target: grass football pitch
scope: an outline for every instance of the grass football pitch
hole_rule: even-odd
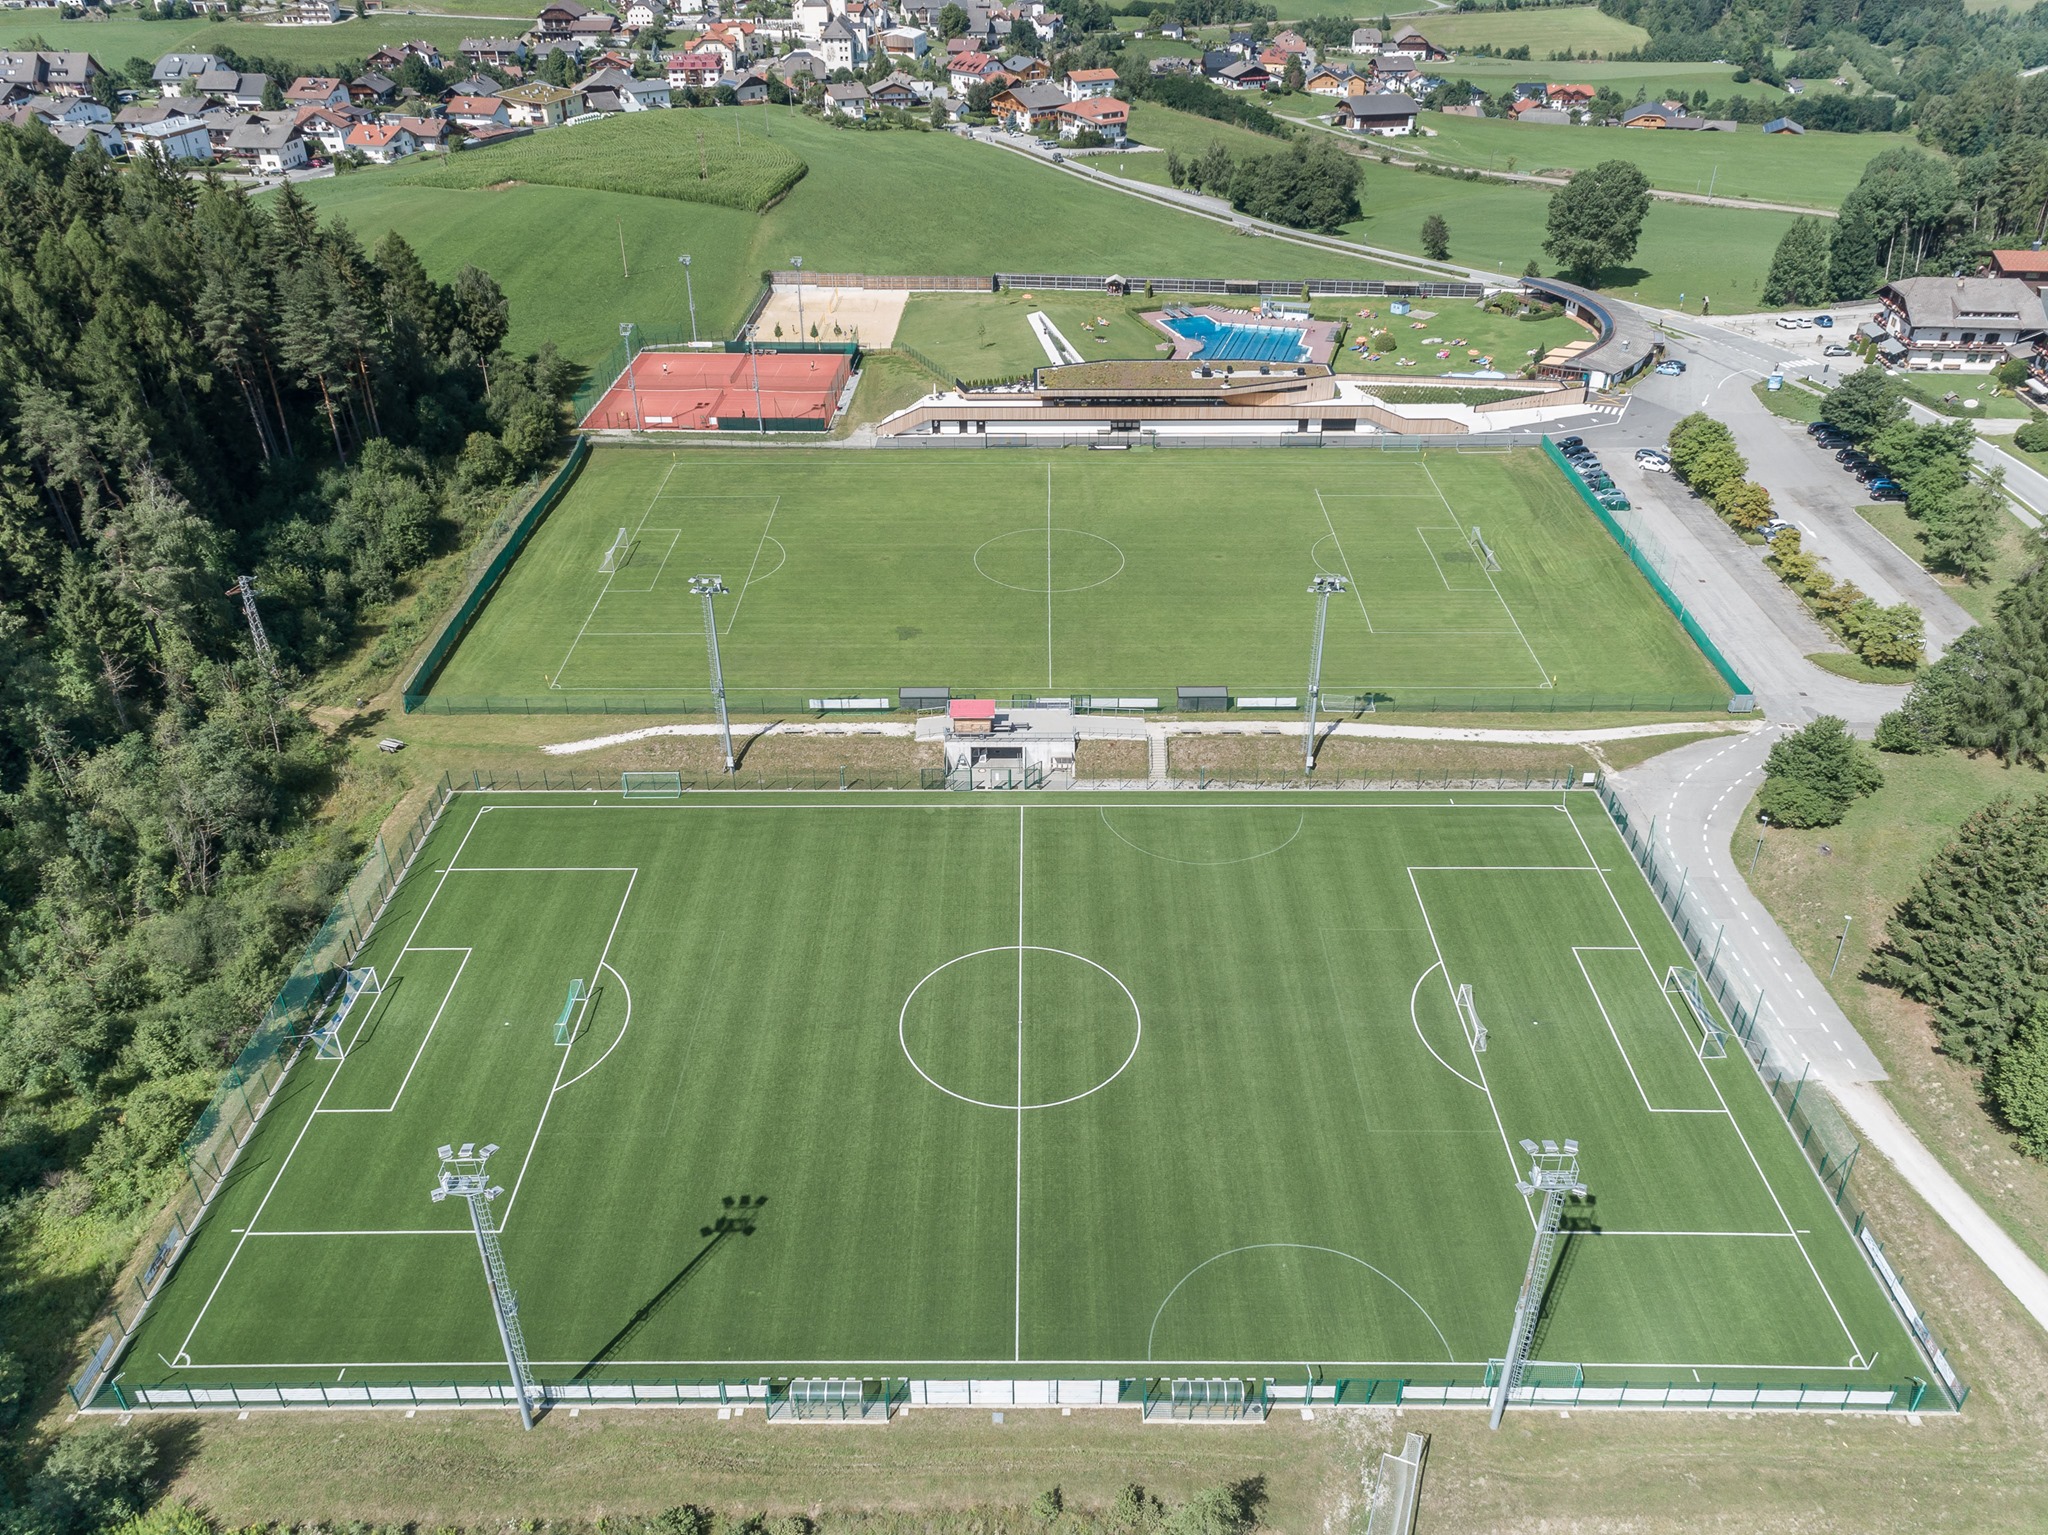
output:
[[[119,1387],[502,1380],[478,1255],[460,1208],[428,1200],[442,1142],[493,1142],[506,1258],[540,1379],[621,1382],[816,1374],[1119,1378],[1219,1373],[1476,1382],[1503,1346],[1533,1227],[1516,1185],[1518,1139],[1577,1137],[1592,1198],[1576,1211],[1545,1306],[1535,1357],[1598,1382],[1892,1387],[1920,1362],[1745,1058],[1700,1060],[1693,1025],[1661,983],[1685,956],[1592,794],[1290,796],[714,796],[632,803],[613,795],[458,795],[362,955],[385,986],[349,1025],[344,1061],[301,1056],[122,1363]],[[1489,1037],[1476,1051],[1452,998],[1467,983]],[[589,987],[566,1046],[554,1037],[573,980]]]
[[[709,679],[701,606],[689,578],[715,572],[730,588],[717,613],[725,681],[737,708],[802,709],[808,697],[891,696],[902,686],[949,686],[956,692],[1174,698],[1176,686],[1227,686],[1239,695],[1297,696],[1305,686],[1312,612],[1305,590],[1318,570],[1350,577],[1351,592],[1330,605],[1322,682],[1332,698],[1375,693],[1453,708],[1496,697],[1521,707],[1578,706],[1589,696],[1700,708],[1726,702],[1727,688],[1562,477],[1539,453],[1396,453],[905,451],[598,450],[518,559],[432,685],[428,705],[530,696],[564,710],[704,705]],[[623,533],[631,550],[609,575],[600,567]],[[1475,528],[1496,555],[1497,573],[1476,554]]]

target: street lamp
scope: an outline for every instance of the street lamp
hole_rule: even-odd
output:
[[[714,597],[728,591],[719,575],[701,575],[690,579],[690,591],[703,599],[711,683],[719,718],[723,742],[726,772],[733,773],[736,765],[729,724],[715,620]]]
[[[792,257],[789,264],[798,274],[796,289],[797,304],[799,311],[799,341],[802,341],[806,332],[803,311],[801,293],[802,284],[801,277],[801,271],[803,264],[803,257]]]
[[[633,402],[634,429],[644,431],[644,419],[637,396],[635,360],[630,336],[635,328],[633,322],[622,322],[619,327],[622,343],[626,356],[626,373],[630,396]]]
[[[1346,589],[1345,578],[1329,574],[1317,574],[1307,592],[1317,598],[1317,605],[1312,646],[1306,711],[1305,772],[1312,773],[1315,767],[1316,749],[1316,718],[1328,601],[1331,595],[1340,594]]]
[[[679,256],[679,261],[685,271],[686,285],[692,333],[692,346],[696,345],[698,341],[697,324],[694,305],[693,283],[691,277],[691,267],[692,259],[689,253]]]

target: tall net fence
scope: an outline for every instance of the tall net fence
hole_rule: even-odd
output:
[[[454,786],[444,774],[410,824],[391,843],[380,835],[291,969],[279,991],[180,1148],[182,1179],[141,1245],[141,1256],[118,1277],[102,1317],[105,1327],[69,1392],[80,1407],[89,1405],[116,1364],[142,1314],[170,1276],[215,1194],[219,1191],[281,1085],[309,1031],[337,993],[346,968],[361,949],[382,910],[448,802]]]
[[[1949,1406],[1960,1407],[1969,1392],[1926,1320],[1883,1254],[1882,1245],[1870,1230],[1865,1209],[1851,1186],[1861,1141],[1826,1091],[1812,1079],[1810,1062],[1792,1062],[1771,1040],[1777,1019],[1766,992],[1739,984],[1721,960],[1726,926],[1708,915],[1691,893],[1686,869],[1673,870],[1656,849],[1654,817],[1647,824],[1636,819],[1603,774],[1596,784],[1599,797],[1687,950],[1696,958],[1701,986],[1720,1008],[1831,1201],[1841,1215],[1940,1382]]]

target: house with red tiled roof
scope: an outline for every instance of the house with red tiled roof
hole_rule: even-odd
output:
[[[344,142],[346,150],[360,153],[374,163],[387,164],[415,153],[418,148],[418,140],[408,128],[397,124],[358,123],[351,128]]]
[[[1094,68],[1069,71],[1065,78],[1065,89],[1070,99],[1078,101],[1090,98],[1107,96],[1112,93],[1118,78],[1115,70],[1107,68]]]
[[[1130,104],[1112,97],[1093,97],[1071,102],[1057,109],[1056,118],[1060,137],[1071,139],[1086,131],[1093,131],[1112,144],[1121,144],[1125,136],[1130,114]]]
[[[349,92],[341,79],[332,77],[298,77],[283,93],[286,102],[293,106],[323,106],[344,107],[349,104]]]
[[[448,101],[445,108],[448,119],[468,131],[509,126],[510,118],[506,103],[497,96],[455,96]]]

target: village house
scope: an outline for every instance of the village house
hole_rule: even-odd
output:
[[[416,153],[419,142],[409,130],[397,124],[358,123],[349,132],[344,142],[346,151],[358,153],[376,164],[388,164]]]
[[[1420,111],[1413,99],[1402,95],[1382,92],[1360,97],[1348,97],[1339,103],[1333,118],[1335,126],[1349,131],[1378,136],[1397,136],[1413,134]]]
[[[331,77],[298,77],[283,93],[285,101],[292,106],[347,106],[350,101],[349,92],[340,79]]]
[[[2021,280],[1998,277],[1921,277],[1898,279],[1878,289],[1881,306],[1875,325],[1884,335],[1876,344],[1877,355],[1887,366],[1915,371],[1988,372],[2046,333],[2042,297]]]
[[[824,93],[825,114],[843,116],[865,121],[871,98],[867,88],[858,82],[827,84]]]
[[[1355,55],[1375,56],[1381,51],[1384,40],[1381,30],[1374,27],[1361,27],[1354,30],[1351,35],[1350,52]]]
[[[717,83],[718,88],[732,91],[736,105],[765,105],[768,101],[768,76],[760,70],[750,68],[723,76]]]
[[[293,121],[301,135],[319,147],[323,153],[333,156],[343,153],[347,135],[359,120],[351,111],[328,107],[303,107],[295,110]]]
[[[1593,86],[1577,83],[1550,83],[1541,87],[1543,105],[1557,108],[1582,110],[1588,108],[1597,93]]]
[[[333,0],[287,0],[278,19],[286,24],[309,25],[332,25],[341,22],[343,14],[339,5]]]
[[[570,90],[533,80],[499,92],[500,99],[505,103],[511,125],[540,128],[559,126],[567,117],[575,95]]]
[[[1340,97],[1354,93],[1352,88],[1355,84],[1362,90],[1366,84],[1364,78],[1347,66],[1319,64],[1305,71],[1303,87],[1309,94],[1330,97]]]
[[[870,93],[874,106],[909,111],[922,104],[929,93],[929,86],[900,71],[894,71],[872,87]]]
[[[375,106],[389,103],[397,89],[395,82],[379,73],[371,72],[358,77],[347,85],[348,98],[351,104],[359,106]]]
[[[1005,87],[992,98],[991,110],[1001,124],[1012,131],[1033,132],[1042,126],[1056,122],[1058,110],[1069,103],[1064,92],[1048,82],[1018,82]]]
[[[1273,83],[1273,73],[1255,60],[1238,59],[1216,72],[1214,77],[1217,83],[1229,89],[1266,91]]]
[[[246,110],[260,110],[268,83],[268,77],[258,72],[244,72],[223,69],[204,72],[188,78],[184,87],[204,99],[219,101],[226,105]]]
[[[592,13],[575,0],[550,0],[538,13],[534,30],[535,35],[543,39],[568,40],[571,36],[571,28],[575,22]]]
[[[221,71],[226,67],[218,57],[209,53],[171,53],[160,57],[152,68],[152,82],[161,96],[185,95],[184,82],[203,74]]]
[[[1057,110],[1058,132],[1063,139],[1071,139],[1086,131],[1093,131],[1111,144],[1120,145],[1124,142],[1130,114],[1130,104],[1112,97],[1092,97],[1068,103]]]
[[[468,131],[509,126],[511,121],[507,104],[500,97],[464,95],[450,98],[444,106],[448,120]]]
[[[918,27],[894,27],[883,30],[876,35],[876,45],[891,58],[911,61],[922,60],[930,50],[930,34]]]
[[[1381,51],[1414,60],[1437,62],[1447,61],[1452,57],[1449,53],[1433,44],[1420,32],[1412,28],[1403,28],[1398,31],[1392,41],[1385,44]]]
[[[617,113],[666,109],[671,106],[670,87],[666,79],[638,79],[620,69],[606,69],[595,72],[577,85],[576,90],[584,97],[586,111]]]
[[[1780,116],[1767,121],[1763,126],[1764,133],[1775,135],[1789,134],[1794,135],[1803,135],[1806,131],[1803,125],[1788,117]]]
[[[807,49],[798,49],[775,61],[772,67],[775,75],[793,89],[800,90],[807,84],[826,81],[830,72],[821,56]]]
[[[34,51],[30,52],[0,52],[0,94],[5,94],[10,86],[30,95],[83,96],[92,94],[92,81],[105,72],[89,53],[70,51]]]
[[[455,127],[444,118],[401,115],[390,119],[391,124],[412,134],[419,153],[445,152],[448,148]]]
[[[125,133],[131,150],[151,155],[170,163],[210,163],[214,155],[211,139],[203,122],[195,118],[182,116],[134,126]]]
[[[503,70],[515,69],[524,63],[529,53],[524,40],[493,37],[463,39],[458,51],[473,67],[487,66]]]
[[[724,72],[726,64],[717,53],[693,49],[688,52],[668,55],[665,61],[668,84],[673,89],[708,87]]]
[[[1116,70],[1105,68],[1095,68],[1069,71],[1065,78],[1065,87],[1069,99],[1075,101],[1098,97],[1106,97],[1112,93],[1117,82]]]
[[[818,49],[832,70],[854,70],[866,61],[867,43],[865,31],[849,23],[844,16],[836,16],[821,32]]]
[[[298,126],[288,114],[279,114],[277,120],[259,120],[242,124],[231,131],[223,142],[222,149],[226,158],[244,164],[259,174],[280,175],[305,165],[308,155],[305,139]]]

